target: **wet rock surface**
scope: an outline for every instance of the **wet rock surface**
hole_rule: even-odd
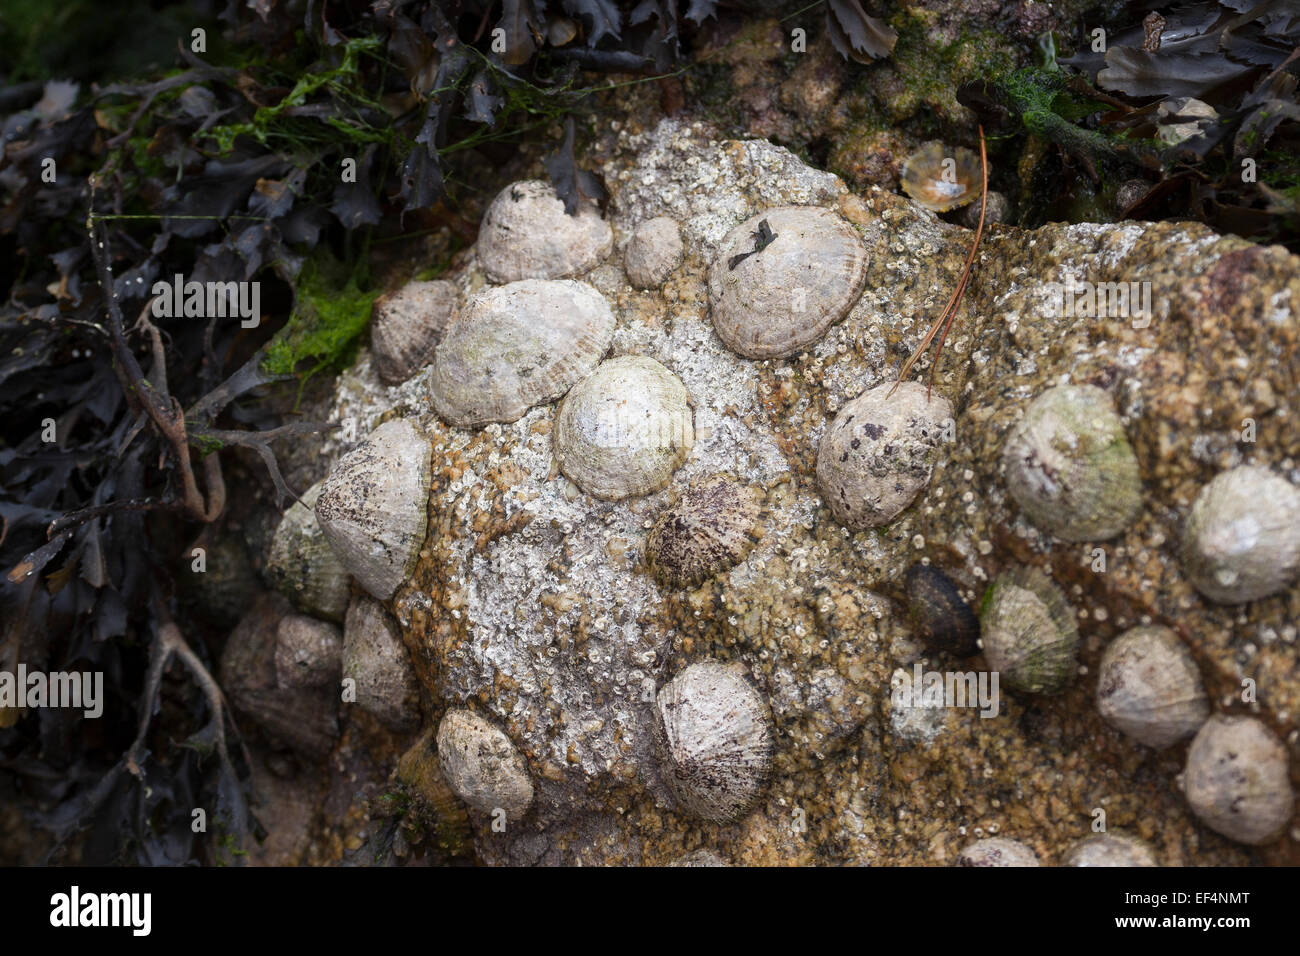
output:
[[[413,571],[389,603],[437,721],[448,708],[470,708],[505,732],[526,763],[535,796],[526,816],[501,831],[473,820],[478,857],[489,863],[669,863],[702,850],[735,864],[952,864],[973,839],[1015,838],[1047,865],[1088,835],[1098,807],[1111,826],[1145,841],[1163,864],[1300,861],[1294,821],[1278,841],[1259,848],[1238,845],[1194,821],[1177,784],[1185,744],[1157,753],[1138,745],[1102,720],[1095,707],[1096,671],[1108,641],[1140,624],[1171,628],[1199,665],[1215,712],[1254,713],[1273,729],[1297,765],[1300,594],[1293,585],[1272,597],[1233,608],[1207,603],[1179,566],[1179,538],[1196,492],[1220,471],[1240,464],[1264,464],[1293,483],[1300,479],[1295,396],[1300,263],[1282,250],[1219,237],[1198,225],[1050,225],[1032,232],[992,225],[935,377],[933,389],[953,406],[954,440],[938,447],[929,484],[892,523],[851,532],[836,521],[816,488],[816,451],[835,413],[863,391],[889,381],[942,309],[962,270],[972,232],[941,221],[903,197],[874,189],[861,195],[765,141],[720,142],[705,128],[668,120],[645,134],[610,134],[604,171],[615,235],[629,236],[641,221],[668,215],[681,227],[683,264],[656,290],[635,290],[615,259],[580,277],[606,296],[617,322],[609,357],[644,356],[675,374],[692,397],[695,447],[664,490],[622,501],[600,501],[571,484],[556,467],[551,442],[557,404],[536,406],[512,424],[463,431],[442,423],[427,404],[427,372],[387,389],[364,358],[339,380],[334,415],[353,442],[385,419],[416,421],[432,450],[428,532]],[[926,711],[924,732],[901,732],[890,698],[898,669],[986,671],[982,656],[960,660],[926,654],[907,623],[903,575],[918,560],[943,569],[976,607],[991,578],[1017,563],[1042,568],[1063,590],[1079,622],[1079,674],[1058,697],[1002,689],[1000,715],[981,719],[978,707]],[[796,356],[754,361],[730,353],[716,337],[708,310],[707,275],[725,237],[740,222],[781,204],[832,209],[854,227],[867,251],[865,290],[844,319]],[[1003,478],[1002,448],[1029,402],[1050,385],[1093,385],[1110,395],[1136,457],[1143,486],[1143,511],[1116,537],[1100,542],[1063,542],[1040,530],[1014,505]],[[703,822],[676,810],[658,773],[653,735],[655,692],[685,668],[704,659],[739,664],[772,711],[774,750],[770,782],[750,814],[732,823]],[[738,564],[694,586],[668,587],[648,572],[644,543],[655,520],[692,482],[723,471],[762,493],[763,535]],[[1051,282],[1149,282],[1149,317],[1066,315],[1048,308]],[[465,293],[490,281],[472,252],[448,278]],[[1242,703],[1242,679],[1251,678],[1257,701]]]

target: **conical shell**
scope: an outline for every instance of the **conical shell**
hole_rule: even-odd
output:
[[[384,384],[394,385],[404,381],[425,365],[432,357],[444,330],[453,322],[457,313],[457,289],[450,281],[410,281],[399,290],[379,298],[374,302],[371,335],[374,368]]]
[[[904,162],[901,178],[903,189],[914,200],[926,208],[938,212],[948,211],[971,202],[979,196],[982,179],[980,159],[971,151],[961,147],[950,147],[938,142],[929,142]]]
[[[468,301],[459,319],[449,328],[436,353],[429,387],[434,407],[443,418],[459,427],[473,427],[492,422],[514,422],[533,406],[556,399],[593,370],[612,342],[615,320],[603,296],[588,284],[567,280],[526,280],[483,290]]]
[[[1062,865],[1072,867],[1157,867],[1158,863],[1150,846],[1140,839],[1121,833],[1099,833],[1080,840],[1069,849],[1062,859]]]
[[[1065,541],[1101,541],[1121,533],[1139,514],[1142,504],[1139,466],[1108,394],[1093,386],[1061,385],[1047,389],[1030,403],[1023,418],[1012,430],[1004,446],[1003,461],[1008,492],[1036,526]]]
[[[316,482],[286,511],[273,535],[266,566],[267,573],[274,586],[304,612],[338,622],[342,621],[348,605],[350,586],[348,573],[334,552],[318,523],[314,509],[324,482]]]
[[[1300,489],[1265,467],[1241,466],[1219,474],[1202,489],[1194,503],[1184,530],[1182,561],[1185,572],[1197,590],[1214,602],[1233,604],[1264,598],[1285,589],[1300,571]]]
[[[1233,841],[1254,845],[1270,842],[1285,830],[1294,812],[1295,798],[1289,776],[1289,758],[1286,747],[1268,727],[1254,717],[1215,715],[1205,722],[1189,747],[1184,778],[1184,791],[1189,805],[1200,821]]]
[[[688,458],[694,443],[693,416],[686,389],[679,380],[656,360],[637,356],[625,356],[606,361],[568,392],[558,409],[553,430],[554,455],[563,473],[584,491],[600,499],[615,500],[651,493],[666,486],[677,468]]]
[[[1102,717],[1131,737],[1153,748],[1162,749],[1196,733],[1209,714],[1209,703],[1198,668],[1187,649],[1171,629],[1158,626],[1143,626],[1126,631],[1111,642],[1102,658],[1097,684],[1097,707]]]
[[[958,865],[965,867],[1037,867],[1041,864],[1033,850],[1019,841],[998,837],[992,837],[979,840],[963,849],[957,858]]]
[[[662,284],[681,262],[683,257],[683,244],[678,224],[669,217],[656,217],[637,225],[626,247],[624,254],[625,267],[629,280],[634,287],[645,289],[655,288]]]
[[[737,666],[711,662],[692,664],[661,688],[657,696],[656,740],[660,756],[661,776],[681,808],[705,820],[720,822],[738,819],[753,808],[768,780],[773,757],[774,744],[769,707]]]
[[[275,666],[277,686],[286,689],[329,687],[332,696],[338,690],[342,667],[343,640],[341,631],[337,626],[306,615],[290,614],[281,619],[277,628],[277,641],[275,651]]]
[[[470,806],[484,813],[491,814],[500,809],[505,811],[507,822],[519,820],[533,802],[534,790],[525,759],[504,731],[473,711],[454,708],[445,714],[438,728],[437,743],[440,765],[450,786]]]
[[[981,645],[989,667],[1000,673],[1002,681],[1013,688],[1032,693],[1053,694],[1060,692],[1073,678],[1077,670],[1076,653],[1078,642],[1077,624],[1067,600],[1057,585],[1037,568],[1015,568],[998,576],[985,596],[980,615]]]
[[[646,551],[650,567],[662,581],[679,586],[695,584],[716,573],[727,570],[741,561],[753,546],[761,513],[761,491],[742,485],[731,475],[715,475],[685,492],[658,517],[647,536]]]
[[[498,194],[488,208],[481,225],[477,243],[477,254],[482,267],[493,282],[506,283],[526,279],[558,279],[582,275],[598,265],[612,251],[613,242],[612,231],[593,204],[584,204],[576,216],[570,216],[551,185],[542,181],[523,181],[509,185]]]
[[[882,526],[894,520],[916,497],[931,479],[933,462],[952,415],[951,404],[941,395],[933,394],[920,382],[904,381],[891,397],[892,381],[868,390],[843,406],[822,437],[818,450],[816,473],[818,488],[837,522],[853,530]]]
[[[410,572],[426,534],[427,500],[431,477],[431,450],[428,442],[408,419],[397,419],[380,425],[356,448],[339,461],[324,482],[314,510],[320,526],[341,563],[369,593],[380,599],[390,598]]]
[[[420,721],[419,686],[410,658],[395,621],[378,601],[359,595],[349,607],[344,627],[342,651],[342,676],[354,682],[355,704],[395,730],[413,730]]]
[[[727,235],[708,276],[713,326],[726,347],[740,355],[756,359],[784,357],[803,351],[819,340],[831,325],[843,318],[857,301],[865,281],[867,254],[855,230],[834,212],[820,207],[793,206],[773,208],[742,223]],[[774,238],[758,252],[763,221]]]

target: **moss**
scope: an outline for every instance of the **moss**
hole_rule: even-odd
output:
[[[324,253],[304,265],[297,279],[295,304],[289,320],[275,335],[268,345],[262,365],[266,372],[276,375],[293,375],[305,361],[313,363],[306,369],[304,378],[323,368],[340,366],[351,359],[355,344],[369,320],[373,301],[379,292],[362,288],[362,280],[355,272]]]

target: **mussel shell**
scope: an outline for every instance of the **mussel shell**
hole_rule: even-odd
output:
[[[961,596],[959,588],[951,578],[935,566],[919,564],[911,565],[905,576],[909,618],[915,635],[929,651],[947,653],[962,657],[973,655],[979,651],[979,621],[973,610]]]

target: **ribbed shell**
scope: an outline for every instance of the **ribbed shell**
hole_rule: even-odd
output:
[[[901,180],[904,191],[913,199],[926,208],[938,212],[948,211],[971,202],[979,196],[982,179],[980,158],[970,150],[960,147],[950,147],[938,142],[930,142],[908,158],[903,165]]]
[[[556,399],[593,370],[612,342],[615,320],[604,297],[588,284],[567,280],[526,280],[486,289],[469,299],[458,320],[449,328],[437,350],[430,379],[431,399],[439,415],[458,427],[474,427],[491,422],[514,422],[533,406]]]
[[[275,665],[277,686],[287,689],[299,688],[330,687],[332,692],[337,690],[342,668],[343,639],[340,629],[332,624],[303,614],[290,614],[282,618],[277,627],[277,639],[275,651]]]
[[[905,381],[891,397],[892,381],[868,390],[843,406],[823,435],[818,450],[816,474],[818,488],[837,522],[851,529],[859,530],[888,524],[910,504],[930,480],[935,457],[952,410],[948,401],[919,382]]]
[[[1158,863],[1150,846],[1140,839],[1122,833],[1097,833],[1081,840],[1070,848],[1062,859],[1062,865],[1072,867],[1157,867]]]
[[[960,656],[970,656],[978,651],[979,621],[974,612],[962,597],[956,583],[938,568],[917,563],[908,569],[905,579],[909,619],[915,636],[931,651],[951,653]]]
[[[428,492],[431,478],[431,450],[428,442],[407,419],[397,419],[380,425],[356,448],[339,461],[324,482],[314,510],[324,534],[344,567],[375,597],[388,600],[405,579],[414,564],[426,533]]]
[[[1295,798],[1289,775],[1289,758],[1286,747],[1268,727],[1254,717],[1215,715],[1205,722],[1189,747],[1184,778],[1184,791],[1189,805],[1200,821],[1233,841],[1253,845],[1269,842],[1285,830],[1294,812]]]
[[[646,221],[637,226],[626,247],[624,254],[625,267],[629,280],[634,287],[646,289],[659,287],[682,261],[683,253],[683,244],[678,224],[669,217],[657,217]]]
[[[662,581],[677,586],[696,584],[739,563],[753,546],[761,513],[761,491],[743,485],[732,475],[715,475],[684,492],[655,522],[647,536],[646,551],[651,568]]]
[[[666,486],[674,473],[689,456],[694,443],[693,415],[686,389],[675,376],[655,360],[635,355],[609,359],[567,393],[560,405],[554,422],[553,441],[556,460],[564,474],[584,491],[600,499],[615,500],[652,493]]]
[[[481,716],[469,710],[453,709],[445,714],[439,726],[437,740],[439,762],[449,785],[470,806],[484,813],[492,814],[498,808],[504,810],[508,821],[518,820],[532,803],[534,792],[526,761],[510,739],[503,731]]]
[[[1209,704],[1199,671],[1187,648],[1171,629],[1159,626],[1144,626],[1128,630],[1113,640],[1106,650],[1100,665],[1097,688],[1097,708],[1103,718],[1137,741],[1157,749],[1165,748],[1195,733],[1209,714]]]
[[[444,331],[456,318],[458,297],[455,285],[447,281],[410,281],[399,290],[379,298],[374,302],[371,336],[374,367],[381,380],[388,385],[398,384],[410,377],[430,360]]]
[[[358,596],[350,605],[344,624],[342,666],[343,676],[355,682],[355,704],[390,727],[399,730],[413,730],[420,722],[419,686],[406,645],[402,639],[396,622],[382,604],[366,596]]]
[[[693,663],[661,688],[657,696],[656,742],[659,750],[662,778],[681,808],[705,820],[723,822],[738,819],[754,806],[767,782],[770,773],[774,747],[770,713],[766,703],[745,677],[740,667],[713,662]]]
[[[569,216],[550,183],[534,180],[514,183],[504,188],[488,207],[481,225],[477,242],[477,256],[485,272],[494,282],[505,283],[526,279],[557,279],[578,276],[591,270],[612,252],[613,233],[594,205],[585,204],[575,216]]]
[[[831,325],[843,318],[858,300],[865,282],[867,259],[865,250],[854,228],[831,210],[806,205],[772,208],[735,227],[725,238],[708,276],[713,325],[724,344],[739,355],[759,359],[791,356],[815,344]],[[754,252],[758,230],[765,219],[775,238],[762,251]],[[743,258],[732,267],[733,258],[748,253]]]
[[[1214,602],[1233,604],[1260,599],[1284,590],[1300,570],[1300,490],[1280,476],[1260,466],[1241,466],[1219,474],[1199,492],[1185,525],[1182,553],[1183,568],[1197,590]]]
[[[1121,533],[1138,516],[1142,505],[1140,476],[1137,462],[1108,394],[1093,386],[1060,385],[1049,388],[1031,402],[1020,422],[1012,430],[1002,451],[1007,488],[1014,500],[1037,527],[1065,541],[1101,541]]]
[[[1000,673],[1002,681],[1013,688],[1033,693],[1058,694],[1073,678],[1077,670],[1076,657],[1078,633],[1073,612],[1065,596],[1053,581],[1037,568],[1018,567],[999,575],[986,595],[980,617],[982,649],[989,667]]]
[[[276,589],[292,600],[300,610],[340,623],[346,611],[350,592],[349,575],[335,554],[318,523],[314,510],[323,482],[318,482],[309,488],[286,511],[274,533],[267,560],[266,571]]]

